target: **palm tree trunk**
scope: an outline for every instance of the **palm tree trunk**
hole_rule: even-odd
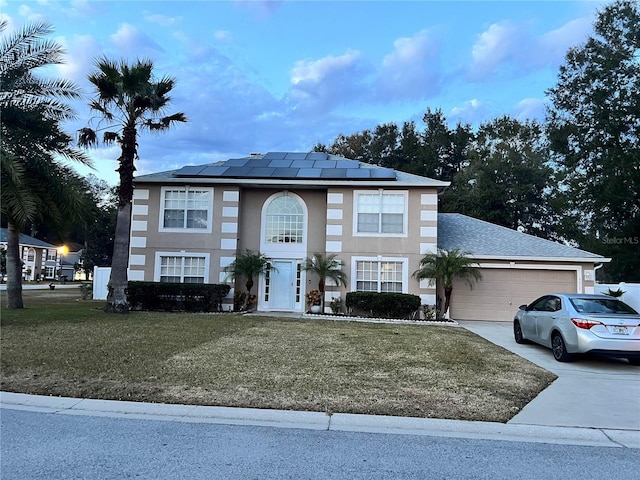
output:
[[[128,281],[127,273],[129,257],[129,234],[131,219],[131,201],[129,203],[118,208],[113,252],[111,273],[108,285],[108,293],[105,311],[112,313],[128,313],[129,307],[126,292]]]
[[[108,293],[105,311],[112,313],[129,313],[129,306],[127,296],[128,277],[127,273],[129,260],[130,234],[133,188],[133,175],[135,170],[134,161],[136,154],[136,133],[135,124],[124,126],[121,146],[122,150],[118,170],[120,178],[119,193],[119,198],[111,273],[108,285]]]
[[[7,249],[7,307],[14,309],[23,308],[22,287],[22,264],[20,256],[19,239],[20,235],[20,231],[13,222],[8,222]]]
[[[448,311],[450,305],[450,301],[452,293],[452,287],[445,287],[444,289],[445,297],[445,301],[442,313],[442,318],[444,318]]]

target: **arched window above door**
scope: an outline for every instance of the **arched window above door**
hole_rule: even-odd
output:
[[[300,244],[304,243],[304,223],[305,211],[302,204],[296,197],[284,193],[272,199],[266,209],[264,235],[264,242],[268,244]]]

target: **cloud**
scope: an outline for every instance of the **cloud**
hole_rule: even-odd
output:
[[[478,124],[486,119],[488,111],[488,106],[487,104],[476,99],[472,99],[464,102],[462,106],[452,108],[450,114],[446,116],[450,122],[460,122],[464,124],[468,123],[471,124]]]
[[[111,35],[110,40],[112,44],[120,50],[129,53],[139,56],[141,52],[147,51],[160,52],[164,52],[164,49],[147,35],[139,30],[134,26],[127,23],[122,23],[115,34]]]
[[[394,41],[394,48],[393,52],[385,56],[378,74],[376,85],[377,98],[381,101],[424,99],[433,95],[440,90],[438,72],[439,46],[437,42],[427,30],[422,30],[413,36],[400,38]]]
[[[469,72],[471,80],[476,81],[495,75],[497,70],[502,66],[523,55],[523,45],[525,50],[529,40],[521,27],[507,23],[501,24],[492,24],[487,30],[480,34],[478,39],[472,48],[472,64]]]
[[[101,55],[102,51],[101,47],[95,38],[89,35],[75,35],[71,38],[59,37],[56,40],[66,49],[65,63],[57,66],[57,71],[61,77],[74,81],[85,88],[89,86],[86,79],[87,75],[92,68],[95,60]]]
[[[504,77],[511,78],[525,75],[533,71],[548,67],[556,67],[562,63],[569,48],[584,42],[592,30],[591,21],[588,17],[581,17],[567,22],[559,28],[544,33],[538,36],[532,34],[528,27],[522,24],[500,23],[493,24],[479,36],[472,48],[472,62],[467,74],[468,78],[472,81],[483,81],[497,77]]]
[[[351,102],[362,95],[361,85],[371,68],[363,62],[360,52],[353,50],[348,50],[345,54],[338,56],[327,56],[318,60],[310,61],[297,61],[291,71],[291,87],[287,96],[289,101],[294,109],[310,110],[316,113],[326,111],[338,105]]]
[[[568,22],[559,28],[548,32],[541,36],[537,41],[529,56],[534,65],[557,65],[562,63],[569,48],[585,42],[587,38],[592,32],[592,20],[586,17],[582,17]]]
[[[179,17],[169,17],[165,15],[159,14],[147,14],[144,18],[147,22],[157,24],[161,26],[168,27],[176,24],[182,22],[182,17],[178,16]]]
[[[235,4],[241,9],[251,13],[257,20],[265,20],[272,16],[280,7],[284,2],[281,0],[235,0]]]
[[[232,33],[226,30],[219,30],[215,32],[214,33],[214,38],[217,42],[222,43],[230,43],[234,40],[233,39]]]
[[[540,122],[544,121],[546,108],[546,104],[545,100],[536,98],[525,98],[516,105],[512,111],[512,115],[518,120],[522,121],[529,120],[536,120]]]

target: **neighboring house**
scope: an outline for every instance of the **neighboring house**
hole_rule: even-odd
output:
[[[55,246],[48,243],[25,234],[20,234],[19,242],[20,256],[23,263],[23,278],[25,281],[42,280],[50,280],[56,278],[56,271],[59,266],[58,252]],[[7,247],[7,236],[8,232],[6,228],[0,228],[0,245],[6,249]]]
[[[347,287],[327,286],[326,299],[344,295],[350,291],[378,291],[401,292],[419,295],[424,304],[436,304],[436,288],[425,280],[419,282],[411,277],[424,254],[436,251],[437,246],[466,249],[466,232],[460,232],[460,242],[439,240],[439,223],[451,217],[437,213],[438,194],[448,183],[318,152],[308,153],[273,152],[198,166],[187,166],[177,170],[136,177],[132,214],[129,280],[220,283],[228,281],[224,270],[242,251],[251,250],[270,257],[274,268],[257,282],[258,310],[304,312],[306,292],[317,287],[317,281],[301,268],[303,261],[314,253],[337,254],[348,277]],[[584,252],[589,257],[581,262],[580,279],[573,288],[585,291],[593,290],[593,278],[583,278],[582,272],[593,272],[594,266],[607,259]],[[509,267],[495,271],[510,274],[519,258],[492,251],[494,262]],[[555,265],[575,264],[576,255],[568,259],[547,259]],[[452,297],[460,303],[466,296],[460,286]],[[483,271],[494,266],[483,264]],[[536,239],[549,245],[559,244]]]

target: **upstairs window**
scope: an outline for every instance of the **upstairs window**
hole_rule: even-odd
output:
[[[406,235],[406,222],[407,194],[404,192],[399,192],[387,193],[379,191],[380,192],[356,192],[355,209],[355,235],[377,235],[402,236]]]
[[[162,193],[161,224],[160,231],[174,231],[178,230],[195,231],[211,231],[211,225],[213,190],[210,188],[163,188]]]
[[[272,200],[266,209],[265,228],[265,242],[269,244],[282,244],[290,243],[299,244],[303,243],[304,217],[304,210],[298,199],[290,195],[281,195]]]

